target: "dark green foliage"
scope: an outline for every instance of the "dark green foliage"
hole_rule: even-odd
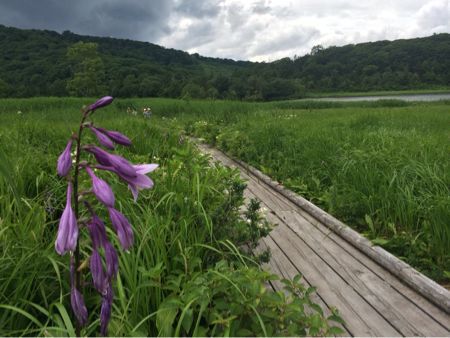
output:
[[[224,261],[220,261],[214,266],[203,272],[194,274],[190,276],[177,275],[170,279],[167,288],[171,293],[160,306],[157,316],[156,323],[160,335],[167,336],[303,336],[324,336],[335,335],[343,332],[339,327],[333,326],[332,322],[343,323],[337,312],[326,318],[321,309],[311,301],[310,296],[315,290],[300,283],[300,276],[296,276],[293,281],[283,280],[285,291],[269,292],[262,284],[268,281],[279,280],[277,276],[252,268],[236,269],[231,267]]]
[[[105,75],[103,62],[98,52],[96,43],[88,43],[78,42],[68,48],[67,54],[67,58],[72,67],[73,73],[73,77],[67,81],[67,90],[71,96],[98,96],[105,95],[106,88],[104,84],[105,79]]]
[[[91,69],[102,78],[104,68],[104,81],[100,81],[109,95],[125,97],[162,97],[265,100],[301,98],[310,93],[319,92],[391,90],[435,88],[446,88],[450,86],[450,34],[440,34],[418,39],[377,42],[326,48],[315,46],[310,55],[294,59],[286,58],[269,63],[257,63],[204,57],[158,46],[150,43],[119,39],[82,36],[67,32],[60,34],[56,32],[10,28],[0,25],[0,97],[60,96],[71,95],[94,95],[73,89],[79,87],[87,75],[86,70]],[[69,50],[84,45],[97,44],[98,56],[90,55],[89,62],[84,61],[84,70],[75,69],[71,60],[67,56]],[[94,82],[95,92],[101,92],[99,85]]]

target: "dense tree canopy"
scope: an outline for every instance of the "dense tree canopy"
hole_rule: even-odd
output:
[[[425,38],[379,42],[325,48],[320,45],[315,46],[310,54],[302,57],[286,58],[270,63],[258,63],[205,57],[159,46],[149,43],[120,39],[80,36],[67,31],[61,34],[50,31],[16,29],[0,25],[0,97],[12,96],[21,97],[45,95],[49,96],[109,94],[122,97],[145,96],[156,96],[198,98],[206,97],[257,100],[268,100],[303,97],[305,93],[331,91],[353,91],[423,89],[450,86],[450,34],[438,34]]]

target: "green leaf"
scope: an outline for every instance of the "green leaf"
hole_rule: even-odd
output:
[[[335,336],[340,335],[344,333],[344,331],[343,329],[339,327],[333,326],[334,327],[330,327],[327,332],[327,335],[333,335]]]

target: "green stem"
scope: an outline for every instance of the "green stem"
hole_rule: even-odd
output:
[[[88,115],[89,111],[84,111],[82,119],[79,128],[76,141],[76,150],[75,169],[73,177],[73,188],[74,210],[75,216],[78,221],[79,218],[78,184],[79,170],[80,157],[81,147],[81,140],[82,132],[84,127],[83,125]],[[75,288],[82,294],[81,271],[79,271],[80,261],[80,257],[79,240],[77,240],[76,248],[74,253],[75,259]],[[76,319],[76,335],[80,338],[81,328],[80,323]]]

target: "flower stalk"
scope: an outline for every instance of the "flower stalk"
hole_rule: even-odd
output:
[[[117,276],[119,268],[117,251],[107,237],[105,225],[96,214],[93,205],[88,201],[93,195],[103,208],[108,209],[110,225],[116,232],[118,241],[123,250],[127,250],[133,245],[134,237],[132,226],[126,217],[119,211],[114,208],[115,200],[114,194],[107,182],[96,176],[93,170],[106,170],[115,172],[119,178],[130,186],[136,201],[138,189],[151,188],[154,182],[145,175],[157,168],[157,164],[147,164],[133,165],[121,156],[109,153],[99,147],[92,145],[82,145],[83,130],[88,127],[96,137],[100,145],[111,150],[116,148],[114,144],[127,146],[131,145],[131,141],[124,135],[116,131],[111,131],[95,126],[89,119],[95,110],[109,105],[114,99],[107,95],[82,110],[82,116],[77,134],[72,135],[64,150],[58,159],[57,168],[58,175],[64,177],[68,182],[66,206],[60,221],[55,247],[58,254],[63,255],[68,251],[70,252],[71,305],[76,322],[76,335],[81,336],[81,328],[88,323],[88,311],[83,299],[83,287],[84,283],[81,266],[85,267],[89,265],[92,278],[92,286],[102,295],[102,301],[100,317],[100,334],[105,336],[110,318],[113,300],[113,281]],[[79,240],[82,235],[81,226],[87,228],[91,241],[92,252],[90,258],[83,259],[86,264],[81,264],[82,259]],[[79,191],[81,173],[83,168],[92,183],[92,190]],[[91,165],[88,161],[80,159],[83,152],[87,155],[94,157],[98,164]],[[81,218],[81,199],[90,217]],[[71,151],[73,141],[75,141],[75,160],[72,164]],[[72,177],[69,175],[73,166],[74,168]],[[102,266],[105,261],[105,270]]]

